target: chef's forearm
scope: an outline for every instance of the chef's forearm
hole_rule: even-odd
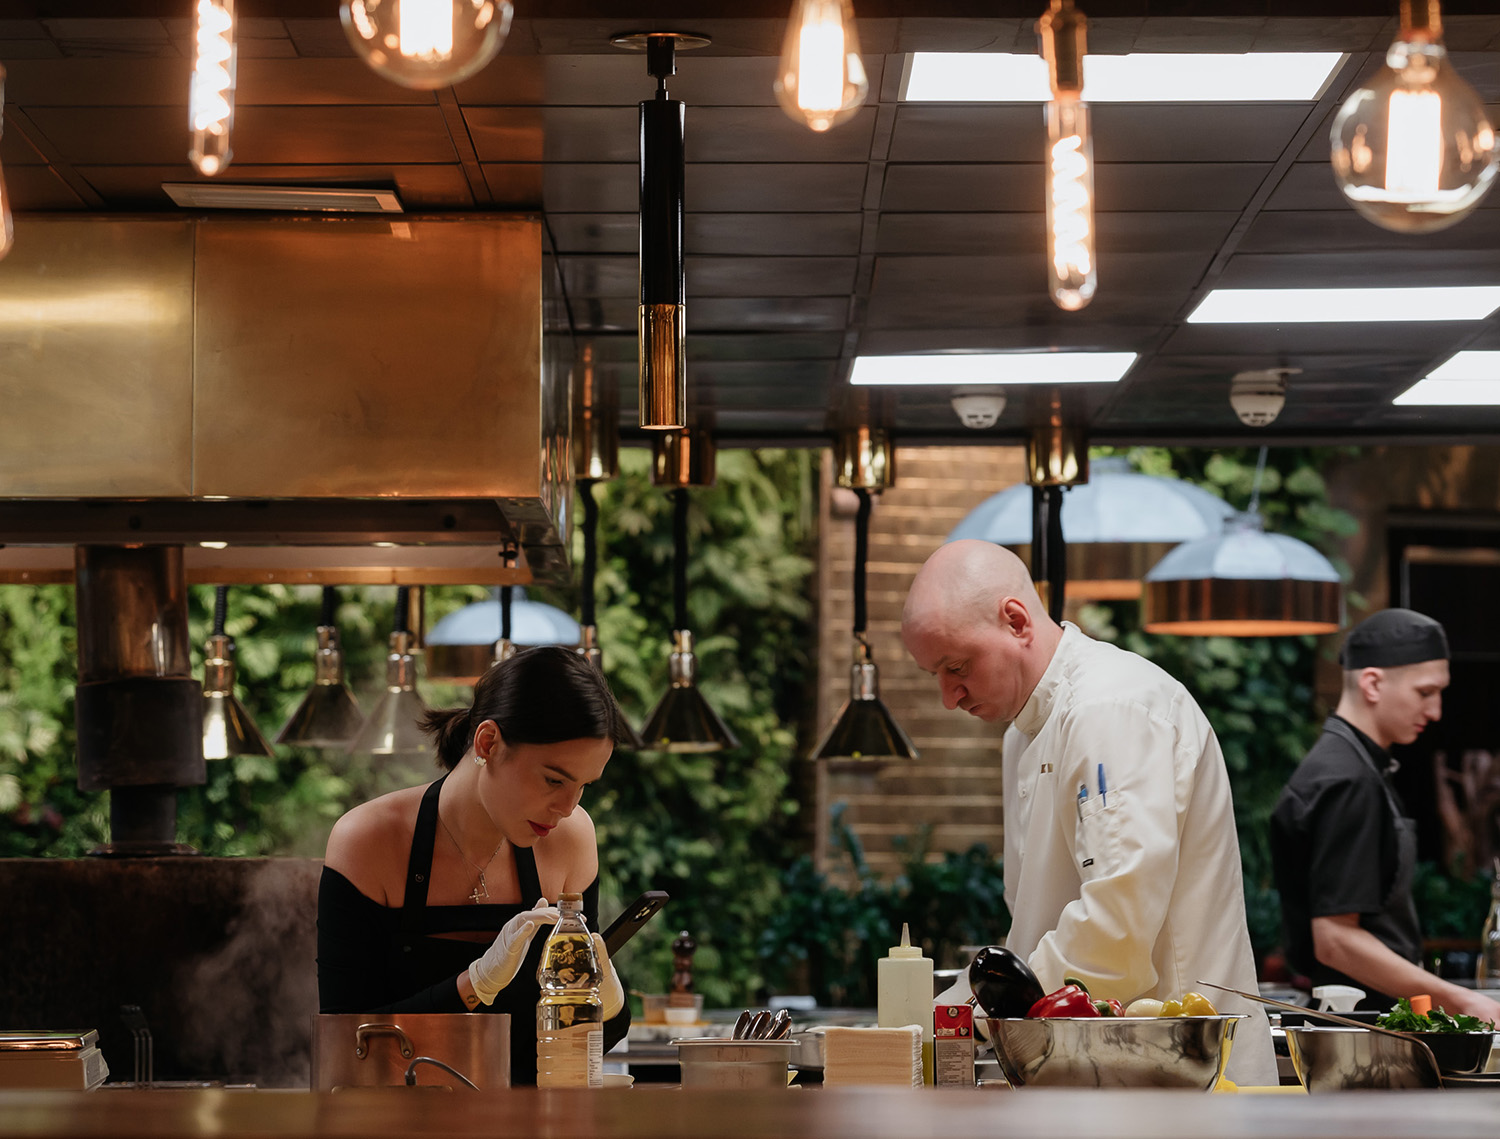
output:
[[[1432,996],[1434,1005],[1453,1010],[1464,1007],[1470,994],[1400,956],[1358,923],[1357,915],[1339,915],[1312,918],[1314,953],[1320,963],[1349,977],[1365,988],[1395,997],[1407,997],[1421,993]]]

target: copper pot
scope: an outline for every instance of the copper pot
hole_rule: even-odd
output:
[[[510,1014],[423,1014],[401,1013],[396,1014],[320,1014],[313,1017],[311,1087],[315,1091],[334,1091],[350,1087],[403,1086],[444,1086],[462,1090],[472,1086],[484,1091],[510,1086]]]

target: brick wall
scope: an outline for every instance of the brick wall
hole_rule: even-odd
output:
[[[871,518],[867,582],[868,634],[880,672],[881,696],[922,754],[916,762],[889,765],[874,775],[850,775],[819,770],[817,778],[817,857],[826,870],[841,868],[838,852],[830,851],[827,821],[835,804],[846,804],[846,819],[863,842],[871,867],[885,876],[898,868],[902,857],[892,841],[912,834],[923,823],[933,824],[931,851],[960,850],[982,841],[998,852],[1002,842],[999,728],[943,708],[936,681],[919,670],[905,652],[899,637],[900,615],[911,580],[923,562],[974,505],[1024,479],[1024,451],[1015,447],[899,448],[896,485],[876,498]],[[825,730],[848,695],[849,669],[852,659],[854,496],[831,487],[826,462],[820,504],[818,719]]]

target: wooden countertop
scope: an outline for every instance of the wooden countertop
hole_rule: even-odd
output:
[[[1496,1139],[1498,1098],[1483,1091],[1368,1092],[1318,1096],[1269,1096],[1148,1091],[945,1089],[805,1089],[780,1092],[707,1091],[644,1087],[605,1091],[540,1091],[532,1088],[490,1093],[395,1089],[325,1094],[268,1091],[188,1090],[0,1093],[0,1133],[11,1139],[382,1139],[394,1136],[490,1139],[997,1139],[1196,1139],[1209,1136],[1233,1139]]]

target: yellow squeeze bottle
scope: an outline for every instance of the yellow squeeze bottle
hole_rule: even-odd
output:
[[[890,947],[888,954],[877,962],[877,1006],[879,1027],[900,1027],[914,1024],[920,1026],[922,1035],[922,1060],[924,1084],[931,1086],[934,1082],[933,1059],[933,1028],[934,968],[933,961],[923,955],[921,947],[911,945],[908,924],[903,923],[900,945]]]

